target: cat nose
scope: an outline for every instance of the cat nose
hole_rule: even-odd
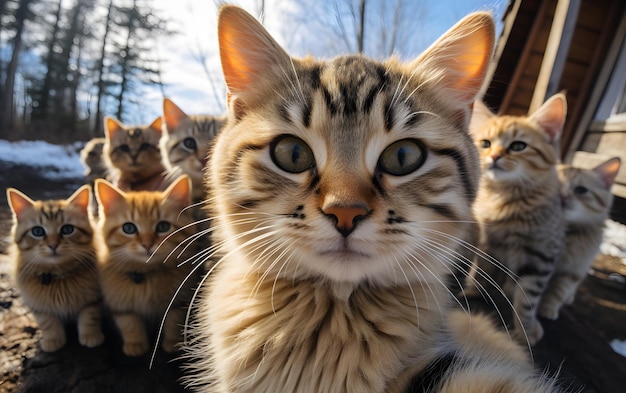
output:
[[[356,205],[351,205],[347,206],[339,205],[332,205],[322,209],[323,213],[334,221],[336,229],[340,232],[343,237],[347,237],[354,230],[358,223],[364,219],[369,213],[369,211],[366,206],[360,204]]]
[[[48,245],[48,246],[54,254],[55,252],[56,254],[57,247],[58,249],[59,243],[57,242],[49,244]]]
[[[491,157],[493,163],[494,163],[503,156],[500,155],[502,154],[497,153],[495,154],[493,154],[489,157]]]

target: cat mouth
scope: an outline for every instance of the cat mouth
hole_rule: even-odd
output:
[[[364,258],[370,258],[369,254],[366,253],[361,250],[354,249],[354,248],[344,243],[341,247],[339,247],[322,251],[319,254],[323,256],[331,257],[340,259],[345,260],[345,259]]]

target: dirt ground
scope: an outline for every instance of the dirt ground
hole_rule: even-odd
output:
[[[60,183],[42,178],[27,167],[9,166],[0,162],[0,393],[7,392],[88,392],[179,392],[186,391],[180,382],[183,364],[175,357],[158,350],[151,369],[149,355],[133,359],[123,356],[120,340],[110,319],[106,319],[105,334],[107,338],[104,345],[93,349],[83,348],[77,341],[75,332],[70,331],[67,347],[54,353],[43,353],[38,346],[40,333],[32,316],[22,303],[18,292],[10,283],[5,240],[10,230],[10,217],[4,189],[9,186],[17,188],[34,198],[66,198],[83,182],[79,179],[69,180]],[[612,393],[624,391],[626,384],[626,359],[613,351],[608,344],[612,339],[626,340],[626,268],[616,258],[600,255],[594,264],[594,268],[581,287],[574,305],[565,308],[557,321],[542,321],[546,332],[544,339],[534,348],[533,355],[538,368],[558,377],[563,386],[584,393]],[[489,310],[488,306],[477,301],[472,307]]]

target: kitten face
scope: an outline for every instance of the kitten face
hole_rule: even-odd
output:
[[[98,226],[103,240],[107,247],[111,258],[119,258],[126,261],[144,263],[150,258],[149,262],[158,263],[164,263],[172,250],[183,242],[187,236],[186,232],[177,230],[192,222],[192,218],[188,210],[182,210],[190,204],[190,187],[189,180],[185,175],[176,181],[164,192],[154,191],[124,192],[106,181],[101,179],[96,180],[96,195],[100,209]]]
[[[561,132],[565,118],[565,97],[561,94],[557,94],[549,100],[530,117],[516,116],[497,116],[480,102],[475,103],[470,129],[480,156],[482,173],[488,180],[512,184],[522,184],[532,181],[532,177],[549,171],[556,165],[558,158],[558,152],[555,146]]]
[[[131,181],[138,181],[155,175],[165,170],[161,161],[161,154],[159,148],[159,140],[161,136],[161,118],[156,119],[150,126],[126,126],[112,118],[105,118],[105,126],[106,142],[104,148],[106,158],[112,166],[118,169]]]
[[[620,158],[613,158],[593,169],[585,169],[573,167],[569,165],[559,165],[558,169],[561,186],[561,194],[564,216],[567,224],[589,224],[602,223],[608,216],[613,198],[611,188],[620,166]]]
[[[164,102],[164,121],[166,125],[160,142],[160,146],[165,165],[170,172],[178,169],[189,176],[192,182],[194,195],[203,195],[202,184],[205,166],[208,159],[209,147],[222,126],[225,119],[207,115],[187,115],[170,100],[165,97]]]
[[[85,146],[80,153],[81,162],[85,168],[85,176],[89,178],[103,177],[106,173],[106,166],[103,159],[103,150],[106,139],[104,138],[92,138]]]
[[[225,242],[223,249],[250,261],[251,268],[290,278],[321,277],[326,280],[355,283],[365,281],[386,285],[417,278],[424,281],[433,281],[451,268],[444,263],[451,259],[471,217],[471,204],[475,195],[478,176],[476,152],[466,132],[469,105],[475,92],[474,83],[484,71],[491,49],[489,31],[473,25],[471,31],[477,34],[462,44],[451,37],[443,38],[421,57],[410,64],[400,64],[395,61],[377,62],[358,56],[339,57],[329,62],[291,60],[263,29],[255,30],[247,19],[234,17],[220,29],[220,46],[223,66],[230,93],[230,120],[218,137],[210,163],[209,184],[214,202],[218,235]],[[467,63],[475,65],[466,69],[459,62],[446,60],[463,54],[470,47]]]
[[[13,239],[19,250],[23,261],[36,264],[54,264],[85,257],[93,257],[92,240],[92,230],[87,215],[89,203],[91,196],[91,190],[89,186],[83,186],[66,200],[56,200],[34,201],[16,189],[8,189],[7,193],[14,220],[12,233]]]

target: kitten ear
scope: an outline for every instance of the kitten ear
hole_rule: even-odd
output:
[[[7,188],[7,199],[10,207],[15,216],[19,219],[23,214],[25,210],[34,206],[35,202],[23,193],[15,188]]]
[[[480,100],[476,100],[473,105],[469,129],[470,134],[482,129],[487,121],[496,115]]]
[[[104,120],[104,133],[105,131],[106,138],[110,140],[114,138],[115,134],[119,131],[123,129],[123,124],[117,120],[111,117],[107,116],[106,116]]]
[[[614,157],[599,165],[592,169],[595,172],[599,174],[601,178],[604,183],[607,190],[610,189],[614,182],[618,173],[621,163],[620,157]]]
[[[103,179],[95,179],[95,194],[101,214],[107,215],[114,211],[119,205],[125,201],[125,196],[124,192],[120,190],[112,184]]]
[[[495,25],[492,15],[487,12],[476,12],[465,17],[445,33],[411,64],[415,67],[419,67],[427,74],[436,79],[437,86],[441,87],[447,100],[465,110],[469,109],[484,80],[492,56],[495,40]]]
[[[175,180],[166,190],[164,193],[165,197],[165,200],[174,201],[178,205],[182,207],[188,207],[191,203],[191,181],[187,175],[182,175]]]
[[[163,103],[163,117],[166,127],[165,132],[170,131],[174,129],[179,125],[181,121],[187,118],[187,114],[180,109],[174,102],[167,98],[164,98]]]
[[[240,110],[252,105],[264,98],[256,92],[256,86],[271,75],[284,70],[290,70],[292,66],[290,57],[255,18],[241,8],[230,5],[224,5],[219,9],[218,22],[218,37],[221,62],[229,96],[227,101]],[[236,107],[243,103],[244,108]]]
[[[156,131],[160,134],[162,133],[162,124],[163,126],[162,118],[163,117],[159,116],[150,124],[149,128],[150,128]]]
[[[83,185],[68,198],[67,201],[68,203],[78,207],[82,211],[86,214],[88,213],[91,200],[91,185]]]
[[[555,142],[559,140],[565,122],[567,107],[565,94],[561,93],[557,93],[549,99],[530,116],[530,119],[538,123],[546,132],[550,139],[550,142]]]

